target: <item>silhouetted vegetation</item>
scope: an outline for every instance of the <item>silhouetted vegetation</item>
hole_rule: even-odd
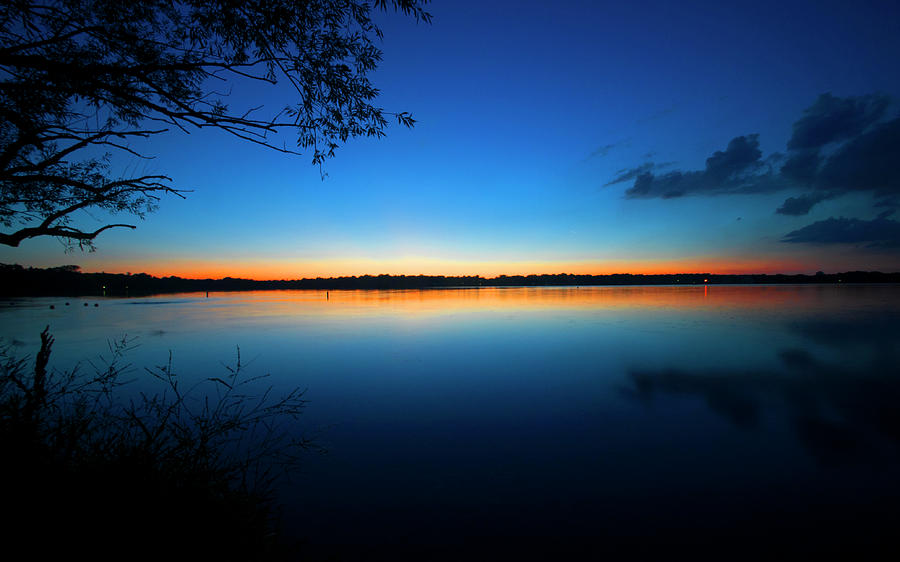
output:
[[[455,287],[638,285],[773,284],[838,283],[900,283],[900,273],[865,272],[861,271],[830,274],[802,275],[763,274],[745,275],[721,275],[702,273],[646,275],[624,274],[598,275],[578,275],[568,274],[484,277],[479,276],[371,275],[308,279],[260,281],[227,277],[222,279],[186,279],[172,276],[160,278],[141,273],[135,274],[83,273],[74,265],[44,269],[0,264],[0,294],[7,296],[128,296],[184,292],[307,289],[329,290],[356,289],[411,289]]]
[[[90,247],[98,234],[114,227],[136,228],[130,224],[99,224],[83,211],[145,216],[165,194],[183,194],[165,174],[116,174],[110,161],[113,155],[146,158],[134,142],[156,137],[170,130],[218,129],[236,138],[290,154],[308,153],[316,166],[333,156],[339,145],[354,137],[382,137],[390,116],[409,128],[415,122],[407,112],[389,113],[373,104],[379,93],[369,78],[382,57],[375,41],[383,35],[372,19],[372,10],[392,8],[419,21],[431,21],[422,7],[428,0],[319,0],[304,2],[277,0],[258,3],[229,0],[15,0],[0,5],[0,224],[10,230],[0,233],[0,243],[14,247],[30,237],[54,236],[71,246]],[[228,106],[228,95],[235,82],[275,87],[278,82],[288,84],[295,99],[285,99],[274,108]],[[281,132],[291,130],[296,137],[286,138]]]
[[[300,453],[311,444],[296,435],[289,425],[303,410],[302,392],[296,390],[276,399],[265,389],[257,389],[259,377],[247,377],[239,361],[221,377],[211,377],[191,386],[179,378],[171,364],[147,371],[163,385],[159,393],[132,393],[122,378],[130,371],[123,358],[129,342],[122,341],[111,346],[111,356],[89,371],[58,372],[48,367],[53,339],[46,329],[41,335],[41,346],[31,370],[26,360],[13,357],[7,349],[0,349],[0,438],[4,460],[0,464],[4,487],[5,536],[14,537],[30,556],[82,554],[92,559],[130,558],[133,551],[145,556],[237,560],[285,559],[292,550],[278,538],[272,493],[274,478],[298,465]]]

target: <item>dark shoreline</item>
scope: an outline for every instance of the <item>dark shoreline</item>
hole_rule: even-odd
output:
[[[886,283],[900,283],[900,272],[890,273],[857,271],[828,274],[820,272],[814,275],[757,274],[729,275],[697,273],[644,275],[639,274],[583,275],[565,274],[485,277],[475,276],[441,276],[369,275],[347,277],[261,281],[228,277],[221,279],[186,279],[178,277],[156,277],[146,274],[81,273],[75,265],[44,269],[0,264],[0,296],[129,296],[213,291],[217,292],[301,289],[316,290],[404,289],[492,287],[664,285],[781,284]]]

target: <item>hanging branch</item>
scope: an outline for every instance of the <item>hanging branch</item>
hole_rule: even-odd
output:
[[[375,43],[383,35],[372,19],[372,11],[392,9],[417,21],[430,22],[431,16],[422,9],[427,0],[376,0],[373,6],[362,0],[246,0],[15,0],[0,7],[0,226],[0,242],[14,247],[29,237],[56,236],[70,246],[92,249],[95,236],[111,228],[135,225],[110,223],[99,228],[83,228],[76,212],[98,209],[141,217],[154,210],[162,195],[184,195],[165,174],[131,177],[114,175],[110,162],[114,153],[148,159],[137,143],[176,129],[185,132],[211,128],[223,130],[235,138],[287,154],[306,154],[319,169],[340,145],[355,137],[383,137],[391,116],[401,125],[411,127],[416,122],[408,112],[388,112],[373,104],[379,93],[368,78],[382,57]],[[212,87],[247,80],[270,86],[285,82],[290,85],[292,98],[276,108],[230,108],[226,91]],[[286,145],[283,133],[291,131],[296,135],[295,146]]]

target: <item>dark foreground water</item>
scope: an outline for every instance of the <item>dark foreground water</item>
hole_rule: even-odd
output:
[[[275,388],[302,386],[309,401],[303,427],[328,453],[310,453],[303,471],[282,487],[285,531],[306,541],[306,553],[331,559],[581,559],[584,553],[683,558],[692,554],[730,558],[818,554],[897,555],[900,539],[900,286],[771,286],[522,288],[409,291],[312,292],[268,292],[113,299],[18,299],[0,307],[0,336],[26,354],[36,350],[40,329],[49,324],[57,339],[53,364],[62,369],[106,351],[106,341],[128,334],[138,346],[127,357],[136,366],[164,364],[171,350],[176,370],[186,378],[215,376],[236,359],[236,346],[254,374],[271,373]]]

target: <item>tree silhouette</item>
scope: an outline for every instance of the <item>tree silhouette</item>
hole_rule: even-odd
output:
[[[432,17],[423,9],[423,0],[315,0],[13,0],[0,6],[0,222],[7,232],[0,232],[0,243],[17,247],[24,239],[54,235],[71,247],[93,249],[93,240],[104,230],[117,227],[136,228],[129,224],[107,224],[92,230],[77,226],[75,212],[97,210],[141,217],[154,210],[163,194],[184,196],[167,175],[113,175],[112,157],[117,153],[146,158],[132,143],[172,130],[219,129],[237,138],[289,154],[307,153],[320,168],[342,143],[357,136],[382,137],[391,118],[408,127],[415,122],[407,112],[391,113],[373,104],[379,93],[368,77],[382,57],[376,42],[383,34],[372,20],[373,10],[391,9],[428,23]],[[288,83],[295,99],[266,115],[264,107],[232,108],[226,102],[231,84],[247,80],[265,85]],[[296,146],[279,141],[286,130],[296,133]]]

